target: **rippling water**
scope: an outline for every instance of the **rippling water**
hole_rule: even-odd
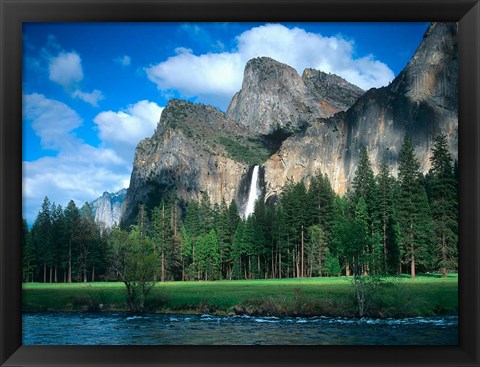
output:
[[[420,318],[390,319],[361,319],[314,317],[310,318],[233,316],[193,315],[180,315],[148,314],[134,316],[124,313],[47,313],[31,314],[25,313],[23,317],[23,345],[178,345],[182,344],[205,345],[277,344],[284,345],[443,345],[456,345],[458,341],[458,316]]]

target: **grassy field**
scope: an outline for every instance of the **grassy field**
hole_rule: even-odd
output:
[[[158,283],[146,301],[146,312],[240,314],[306,316],[320,315],[331,316],[355,316],[357,312],[352,281],[345,277],[336,278],[318,278],[230,281],[198,282],[172,282]],[[458,278],[456,274],[451,274],[445,280],[435,275],[418,276],[414,281],[407,276],[389,277],[378,290],[367,295],[368,304],[367,316],[378,317],[394,317],[427,316],[446,314],[456,314],[458,309]],[[62,311],[126,311],[124,283],[96,283],[55,284],[29,283],[23,284],[23,312]]]

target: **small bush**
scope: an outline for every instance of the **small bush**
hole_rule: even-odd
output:
[[[166,295],[160,295],[156,294],[154,295],[150,295],[150,296],[146,298],[144,306],[146,311],[151,312],[159,311],[160,310],[169,304],[170,300]]]

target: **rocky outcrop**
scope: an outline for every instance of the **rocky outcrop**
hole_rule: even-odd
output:
[[[345,112],[339,113],[331,118],[313,122],[304,132],[295,135],[284,141],[278,153],[265,163],[265,175],[267,196],[278,194],[288,178],[292,177],[296,180],[306,180],[319,169],[328,175],[336,192],[342,194],[348,189],[355,173],[361,145],[366,145],[374,172],[378,172],[379,164],[382,157],[386,158],[393,172],[396,173],[398,154],[406,134],[411,136],[416,147],[416,153],[424,173],[430,168],[430,152],[433,139],[441,133],[447,134],[451,153],[457,158],[458,131],[457,104],[457,25],[453,23],[433,23],[429,28],[411,60],[406,67],[389,86],[378,89],[371,89],[356,101],[354,105]]]
[[[142,140],[137,147],[129,188],[122,209],[122,221],[126,223],[133,221],[138,211],[138,204],[143,203],[151,207],[159,204],[161,200],[170,198],[174,194],[182,201],[199,200],[203,192],[208,194],[212,203],[221,203],[222,199],[227,203],[236,198],[237,191],[240,180],[247,173],[249,165],[238,157],[234,160],[231,155],[231,147],[237,144],[242,146],[243,140],[250,132],[234,121],[229,121],[222,112],[212,107],[174,99],[170,101],[162,113],[158,127],[152,137]]]
[[[294,68],[267,57],[259,57],[251,60],[246,64],[242,86],[241,90],[234,96],[226,113],[228,117],[239,122],[254,131],[261,134],[270,134],[279,129],[294,131],[313,122],[332,115],[351,106],[358,97],[363,94],[363,90],[347,82],[339,77],[308,69],[303,73],[303,78],[299,76]]]
[[[344,111],[351,107],[361,95],[365,94],[364,90],[348,82],[342,78],[334,74],[329,73],[325,73],[319,70],[308,68],[303,71],[302,78],[308,89],[316,95],[319,101],[324,101],[329,105],[333,107],[336,111]]]
[[[100,224],[104,228],[110,228],[115,225],[119,225],[120,221],[121,207],[127,191],[127,189],[122,189],[114,193],[104,192],[102,196],[90,203],[94,217],[96,223]]]

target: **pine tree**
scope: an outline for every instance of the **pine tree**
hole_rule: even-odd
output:
[[[171,247],[173,234],[171,230],[170,221],[170,207],[162,200],[159,206],[154,208],[152,214],[152,226],[153,248],[154,253],[160,257],[160,278],[163,283],[166,279],[167,275],[167,258]],[[155,271],[154,274],[158,274]]]
[[[410,273],[412,278],[416,278],[416,270],[417,266],[425,263],[429,244],[429,240],[431,232],[431,220],[429,206],[425,188],[421,185],[420,166],[418,161],[415,156],[412,141],[407,135],[400,152],[399,173],[399,181],[400,185],[397,203],[397,210],[401,243],[403,247],[404,262],[410,265]]]
[[[304,182],[293,183],[293,180],[288,180],[285,186],[280,199],[284,210],[288,246],[286,255],[290,254],[289,261],[292,265],[292,277],[301,277],[304,269],[304,257],[302,260],[302,252],[304,252],[305,233],[307,226],[308,210],[305,209],[309,207],[307,192]]]
[[[245,226],[243,220],[240,220],[237,225],[237,227],[234,235],[234,239],[232,245],[231,260],[232,258],[232,275],[233,279],[242,279],[243,276],[244,278],[243,263],[242,259],[244,255],[243,247]]]
[[[32,238],[36,252],[38,257],[37,262],[42,268],[43,275],[42,279],[45,284],[47,281],[47,267],[51,264],[52,258],[51,244],[52,240],[52,236],[51,229],[52,225],[51,218],[51,204],[49,198],[45,197],[40,210],[32,227]]]
[[[315,225],[319,225],[326,233],[329,238],[332,230],[333,214],[333,202],[335,195],[327,175],[324,175],[320,172],[319,172],[311,178],[308,193],[308,205],[306,209],[309,211],[308,226]]]
[[[52,265],[54,273],[53,280],[55,283],[58,282],[58,274],[60,268],[64,270],[65,258],[65,245],[66,241],[65,236],[66,231],[65,228],[65,222],[62,208],[60,205],[56,206],[52,204],[51,214],[52,226],[51,230],[52,236],[52,240],[51,244],[52,248]]]
[[[81,225],[81,219],[80,212],[73,200],[70,200],[66,207],[64,211],[64,219],[65,223],[66,259],[67,264],[65,266],[67,270],[66,281],[71,284],[72,281],[72,274],[74,265],[74,261],[78,256],[79,244]]]
[[[95,222],[92,210],[89,204],[86,201],[80,210],[80,222],[79,241],[78,239],[79,247],[78,259],[79,269],[78,280],[82,279],[84,283],[88,281],[88,277],[89,268],[92,281],[95,276],[95,269],[94,265],[95,261],[93,260],[94,256],[98,254],[97,248],[100,243],[100,230]]]
[[[399,250],[395,248],[398,244],[395,233],[394,228],[396,220],[395,218],[394,203],[394,179],[390,174],[385,157],[383,158],[380,164],[379,173],[376,178],[377,184],[377,190],[378,216],[377,220],[380,227],[383,261],[383,273],[396,273],[398,269],[399,264],[397,264]]]
[[[36,270],[36,255],[31,236],[26,219],[22,219],[22,266],[23,282],[33,282],[33,278]]]
[[[457,265],[458,218],[457,220],[457,198],[456,185],[451,155],[448,149],[448,145],[446,135],[440,135],[435,140],[431,156],[432,167],[430,172],[431,176],[431,208],[433,223],[434,234],[433,239],[435,246],[436,258],[436,262],[442,273],[442,277],[446,277],[447,269],[456,269]]]
[[[357,262],[362,268],[362,273],[366,275],[371,271],[373,254],[372,253],[372,247],[373,245],[371,237],[369,235],[369,217],[367,205],[362,195],[358,200],[355,212],[355,222],[356,226],[361,233],[358,234],[360,238],[364,238],[363,248],[357,256],[363,260]]]
[[[353,190],[353,194],[352,199],[355,206],[358,202],[359,198],[363,197],[367,205],[369,217],[368,224],[370,226],[374,218],[377,207],[377,192],[375,178],[365,145],[360,148],[360,157],[359,161],[352,184]]]
[[[328,251],[327,238],[325,232],[321,226],[316,223],[308,228],[308,235],[309,241],[308,241],[306,261],[307,264],[308,274],[310,277],[315,275],[322,276],[324,275],[324,264],[326,259],[326,255]]]

